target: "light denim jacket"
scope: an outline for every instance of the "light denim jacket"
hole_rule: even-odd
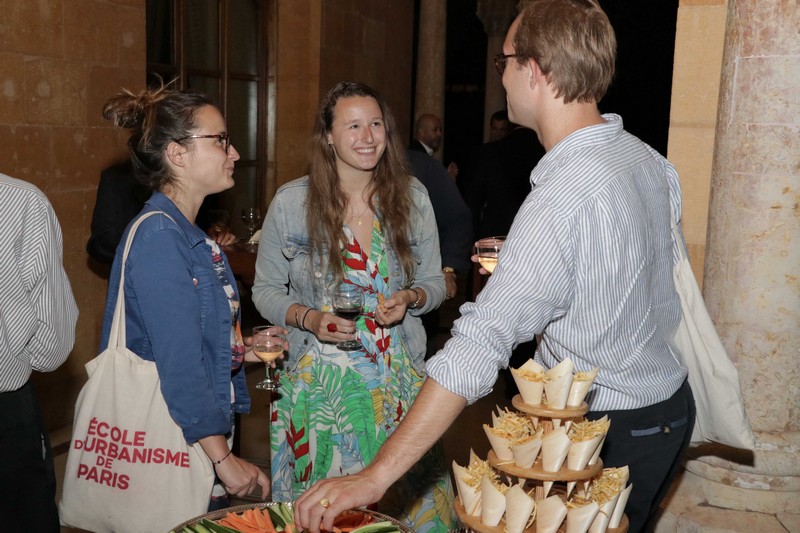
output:
[[[313,264],[306,223],[308,175],[285,184],[278,190],[271,204],[263,225],[256,266],[256,275],[252,293],[255,305],[263,317],[273,324],[288,327],[290,348],[287,368],[293,367],[315,339],[314,334],[286,325],[286,315],[291,305],[295,303],[318,309],[322,308],[325,291],[334,278],[327,268],[327,256],[314,258]],[[409,309],[397,329],[417,371],[423,373],[426,347],[426,335],[419,316],[438,307],[445,298],[445,284],[441,266],[439,241],[434,214],[425,187],[413,177],[410,185],[413,205],[409,241],[416,264],[413,286],[423,289],[428,297],[425,305],[417,309]],[[387,239],[386,249],[392,295],[407,282],[399,258]]]
[[[231,409],[239,413],[249,412],[250,404],[243,366],[232,373],[231,334],[231,313],[227,297],[213,266],[210,247],[202,230],[188,221],[169,198],[155,191],[137,218],[150,211],[161,211],[171,216],[157,215],[146,219],[137,230],[125,266],[126,346],[144,360],[155,361],[161,383],[161,390],[171,416],[180,427],[187,442],[191,444],[202,438],[213,435],[225,435],[231,431]],[[101,353],[107,347],[122,267],[121,260],[130,225],[118,246],[111,273],[100,346]],[[225,267],[229,280],[233,281],[233,274],[225,259]],[[231,404],[231,382],[235,393],[235,402]]]

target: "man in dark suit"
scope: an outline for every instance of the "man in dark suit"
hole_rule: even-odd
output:
[[[97,261],[110,265],[113,261],[117,246],[127,225],[141,210],[152,192],[134,178],[131,161],[126,161],[106,168],[101,173],[91,224],[91,235],[86,247],[88,254]]]
[[[471,211],[476,240],[483,237],[507,235],[519,208],[531,190],[530,173],[545,153],[534,130],[514,125],[507,136],[497,141],[484,144],[479,152],[474,172],[464,191],[465,200]],[[513,351],[509,363],[509,368],[519,367],[533,355],[536,345],[535,341],[529,341],[518,345]],[[501,371],[506,383],[507,395],[512,398],[516,391],[516,386],[508,368]],[[476,287],[472,290],[477,293],[480,287]]]
[[[408,148],[413,151],[425,153],[431,157],[441,147],[443,132],[440,118],[432,114],[424,114],[419,116],[415,122],[414,129],[414,138]],[[454,181],[458,175],[458,167],[453,160],[446,168],[448,173]]]
[[[442,266],[446,283],[446,298],[449,300],[457,294],[457,273],[465,274],[470,271],[471,265],[470,256],[472,244],[471,214],[458,189],[440,162],[425,153],[409,149],[407,155],[412,174],[427,188],[435,216],[439,235]],[[439,311],[435,310],[421,317],[428,337],[428,355],[433,353],[432,339],[436,334],[439,324]]]
[[[128,224],[141,210],[152,192],[135,178],[131,161],[127,160],[104,169],[101,173],[91,223],[91,235],[86,246],[87,253],[101,264],[109,265],[113,262],[117,247]],[[209,210],[204,203],[198,216],[197,223],[200,227],[205,228],[210,237],[223,246],[233,244],[237,238],[226,228],[216,225],[214,221],[207,220]]]
[[[472,213],[475,239],[498,235],[506,235],[521,204],[531,190],[530,177],[531,172],[545,152],[533,130],[515,125],[508,135],[500,140],[484,144],[481,148],[471,180],[467,183],[463,192],[464,198]]]

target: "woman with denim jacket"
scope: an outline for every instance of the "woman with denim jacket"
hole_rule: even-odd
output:
[[[289,356],[280,375],[281,392],[274,405],[270,431],[273,500],[292,501],[319,479],[359,472],[372,460],[379,447],[399,423],[418,392],[424,376],[425,334],[419,316],[441,304],[446,294],[434,214],[425,188],[407,172],[403,145],[399,141],[392,115],[376,91],[360,83],[340,82],[323,99],[313,133],[310,174],[280,187],[263,222],[252,300],[267,321],[289,327]],[[378,509],[407,523],[416,531],[446,531],[454,526],[450,480],[439,445],[385,495]],[[353,322],[332,313],[331,288],[341,282],[359,286],[366,297],[363,313]],[[363,347],[350,352],[337,349],[336,343],[356,338]]]
[[[143,359],[155,361],[161,383],[161,389],[171,417],[182,430],[188,444],[199,443],[213,464],[221,484],[214,487],[217,498],[226,501],[225,492],[242,496],[257,490],[265,499],[269,491],[269,478],[256,466],[231,454],[228,442],[232,430],[232,412],[247,412],[250,406],[242,360],[259,361],[246,347],[241,332],[237,286],[226,258],[217,244],[194,223],[204,197],[233,187],[233,166],[240,156],[228,138],[224,118],[206,95],[172,90],[163,87],[135,94],[125,91],[107,101],[103,114],[117,126],[130,128],[129,149],[136,178],[154,191],[137,218],[154,211],[162,213],[145,219],[136,231],[125,265],[121,264],[128,229],[123,236],[112,267],[101,341],[101,351],[107,347],[121,272],[125,268],[126,346]],[[220,506],[212,497],[210,508]],[[169,480],[152,480],[162,484]]]

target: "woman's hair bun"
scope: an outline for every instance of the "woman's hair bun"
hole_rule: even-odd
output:
[[[131,129],[141,127],[147,128],[146,120],[153,118],[155,105],[166,97],[168,93],[168,85],[161,80],[160,86],[156,88],[147,88],[136,94],[125,88],[119,93],[112,97],[103,106],[103,117],[111,121],[116,126]]]

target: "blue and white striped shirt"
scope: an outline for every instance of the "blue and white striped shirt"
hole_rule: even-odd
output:
[[[62,261],[62,236],[60,226],[52,207],[45,195],[32,184],[0,174],[0,292],[0,393],[18,390],[27,382],[33,370],[45,372],[55,370],[68,356],[73,346],[78,311]]]
[[[490,392],[500,368],[506,367],[513,347],[540,334],[536,359],[548,368],[569,357],[579,372],[601,367],[588,401],[593,411],[641,408],[668,399],[680,386],[688,374],[671,342],[682,311],[672,278],[674,258],[670,213],[680,221],[680,186],[675,167],[651,148],[624,130],[620,116],[604,114],[605,124],[584,128],[568,136],[545,155],[530,175],[534,187],[517,214],[495,270],[475,302],[463,304],[450,341],[426,366],[429,377],[471,403]]]

